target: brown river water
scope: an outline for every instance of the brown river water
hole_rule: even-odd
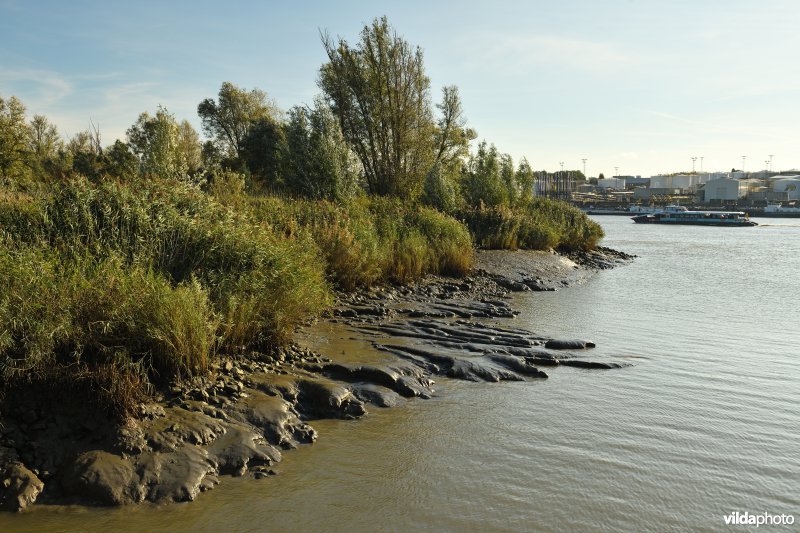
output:
[[[318,443],[287,453],[277,468],[280,475],[261,480],[226,478],[220,486],[189,504],[108,509],[40,506],[20,515],[0,514],[0,531],[688,531],[726,531],[725,516],[734,513],[800,515],[800,221],[762,219],[759,228],[668,227],[635,225],[626,217],[597,217],[606,230],[605,245],[640,256],[633,264],[597,274],[585,284],[553,293],[520,293],[513,298],[520,315],[508,324],[548,336],[589,338],[598,342],[594,352],[634,366],[605,371],[561,367],[548,370],[550,379],[493,384],[440,380],[433,400],[410,400],[395,409],[373,409],[359,421],[326,420],[311,423],[319,432]],[[366,344],[337,338],[337,331],[319,331],[317,337],[327,355],[370,359]],[[763,526],[767,531],[800,530],[796,524]]]

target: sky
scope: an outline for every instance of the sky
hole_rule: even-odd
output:
[[[96,123],[106,145],[121,137],[143,111],[154,112],[160,104],[201,131],[196,105],[205,98],[215,97],[225,80],[247,89],[261,88],[284,109],[314,102],[318,72],[326,57],[319,38],[322,31],[355,42],[362,27],[383,14],[402,37],[423,50],[434,101],[444,85],[458,85],[468,123],[485,140],[517,159],[525,156],[536,170],[584,169],[588,175],[651,175],[692,169],[710,171],[741,169],[752,171],[765,169],[772,154],[772,170],[800,169],[800,1],[674,0],[669,2],[633,0],[487,1],[295,1],[88,1],[0,0],[0,97],[18,96],[30,114],[44,114],[68,137]]]

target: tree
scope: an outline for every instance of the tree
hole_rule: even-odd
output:
[[[466,127],[466,119],[464,115],[457,86],[447,86],[443,88],[442,103],[436,105],[442,115],[437,123],[435,139],[437,148],[435,164],[445,168],[460,167],[463,161],[469,154],[469,142],[477,137],[475,130]]]
[[[491,206],[509,204],[509,192],[506,182],[503,177],[503,167],[513,163],[508,156],[499,154],[497,148],[493,145],[487,145],[486,141],[482,141],[478,146],[476,153],[470,157],[469,161],[464,170],[464,175],[462,181],[462,191],[465,199],[472,207],[477,207],[483,204]]]
[[[30,123],[29,134],[29,146],[31,154],[40,161],[44,161],[50,158],[56,157],[61,146],[61,140],[56,127],[48,122],[47,118],[42,115],[35,115]]]
[[[25,107],[20,100],[13,96],[6,100],[0,97],[0,179],[15,180],[24,179],[29,173],[26,163],[29,156],[29,127],[25,119]]]
[[[310,198],[344,199],[353,195],[357,188],[357,174],[354,156],[345,141],[336,119],[328,106],[320,99],[316,99],[314,108],[296,106],[289,111],[289,119],[285,128],[286,136],[286,155],[284,169],[286,186],[293,192]]]
[[[187,169],[189,174],[196,174],[203,166],[203,161],[201,143],[199,134],[187,120],[183,120],[178,125],[176,144],[176,148],[178,156],[182,163]]]
[[[442,212],[451,214],[455,212],[458,207],[458,197],[456,189],[452,179],[442,170],[442,164],[436,164],[426,176],[423,187],[422,201],[426,204],[434,207]]]
[[[175,118],[164,107],[159,107],[154,117],[145,112],[138,117],[137,122],[127,130],[127,134],[130,148],[139,157],[139,171],[142,176],[155,176],[169,178],[182,178],[187,176],[189,169],[186,159],[179,149],[179,126]]]
[[[274,120],[267,118],[262,118],[251,124],[249,131],[241,142],[239,160],[255,179],[269,187],[275,187],[281,184],[282,178],[282,164],[286,141],[282,126]]]
[[[527,160],[524,156],[519,163],[515,176],[515,179],[517,188],[520,192],[518,202],[522,205],[524,205],[532,199],[534,189],[535,177],[535,173]]]
[[[97,180],[101,178],[103,173],[104,167],[103,152],[101,144],[100,128],[92,123],[89,129],[80,132],[71,138],[66,145],[66,150],[67,162],[71,161],[71,166],[72,170],[92,180]]]
[[[433,120],[429,92],[429,80],[424,72],[422,51],[398,36],[384,17],[364,27],[358,44],[352,47],[342,38],[335,42],[327,33],[321,38],[329,60],[320,70],[319,84],[338,119],[344,136],[360,160],[370,192],[381,195],[415,196],[420,192],[423,179],[435,162],[435,124]]]
[[[119,178],[133,178],[138,173],[138,160],[135,154],[131,151],[129,146],[120,140],[116,140],[114,144],[109,148],[105,152],[106,171],[109,175]]]
[[[229,82],[224,82],[221,87],[216,101],[210,98],[203,100],[198,106],[198,113],[201,119],[204,133],[213,139],[216,146],[224,156],[232,160],[242,158],[243,143],[253,125],[258,121],[264,119],[270,119],[275,122],[279,122],[280,112],[274,101],[270,100],[265,92],[258,89],[247,90],[240,88]]]
[[[499,161],[499,177],[504,189],[504,202],[510,204],[516,204],[520,195],[520,191],[517,184],[516,179],[513,161],[512,157],[508,154],[501,154]]]
[[[30,122],[28,131],[29,137],[28,141],[29,165],[35,177],[44,177],[62,174],[66,170],[63,159],[63,143],[55,126],[49,122],[45,116],[36,114]]]

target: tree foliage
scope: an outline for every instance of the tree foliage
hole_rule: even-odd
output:
[[[130,179],[137,175],[138,171],[138,159],[127,144],[117,139],[114,144],[105,151],[106,163],[106,172],[113,177]]]
[[[465,201],[470,207],[490,206],[524,207],[528,205],[533,197],[533,190],[535,179],[535,174],[527,159],[523,157],[515,170],[512,157],[508,154],[499,153],[494,145],[488,145],[486,141],[482,141],[463,169],[461,180],[461,191]]]
[[[184,162],[189,174],[196,174],[203,166],[203,162],[200,136],[190,123],[186,120],[182,120],[178,125],[176,147],[180,159]]]
[[[29,128],[25,118],[26,109],[22,102],[17,98],[13,96],[6,100],[0,97],[0,179],[12,180],[21,179],[29,174],[26,164],[29,153],[28,143],[29,139]]]
[[[524,156],[520,161],[515,174],[516,187],[518,191],[518,203],[522,204],[526,204],[533,198],[534,187],[536,176],[532,168],[527,159]]]
[[[240,158],[243,154],[244,144],[252,126],[260,120],[270,120],[277,123],[280,116],[280,112],[275,102],[269,99],[264,91],[257,89],[248,91],[229,82],[224,82],[219,90],[217,102],[210,98],[203,100],[198,106],[198,113],[201,119],[203,130],[214,142],[221,154],[232,160]]]
[[[447,214],[453,214],[461,204],[456,185],[452,177],[445,172],[442,165],[436,164],[427,175],[425,179],[421,200],[426,204],[431,206]]]
[[[161,106],[153,116],[146,112],[140,114],[136,123],[127,130],[129,145],[139,159],[139,171],[142,176],[155,176],[167,178],[182,178],[188,175],[189,167],[186,154],[180,150],[180,128],[174,116]]]
[[[436,148],[436,164],[446,169],[460,168],[463,161],[469,154],[469,143],[477,137],[475,130],[466,127],[466,119],[464,115],[458,89],[455,85],[444,87],[442,93],[442,102],[436,105],[441,114],[438,122],[435,136]]]
[[[412,196],[419,191],[423,178],[432,165],[434,157],[433,151],[434,127],[430,102],[429,80],[424,71],[422,49],[413,47],[393,30],[384,16],[362,29],[360,41],[353,47],[343,39],[336,41],[326,34],[322,40],[330,62],[321,67],[319,83],[340,123],[343,134],[361,161],[369,192],[382,195]]]
[[[462,193],[467,204],[473,207],[477,207],[483,204],[491,206],[501,205],[508,202],[508,193],[501,177],[501,166],[500,155],[494,145],[487,145],[485,140],[478,145],[476,152],[470,158],[464,170],[462,181]]]
[[[317,99],[314,107],[296,106],[290,110],[288,122],[285,127],[286,135],[285,182],[287,188],[296,194],[317,199],[344,200],[354,195],[358,184],[358,178],[355,158],[345,141],[339,125],[331,111],[324,101]]]
[[[257,181],[270,188],[279,187],[283,181],[282,167],[286,141],[282,125],[271,118],[261,118],[252,123],[246,135],[241,143],[238,165],[228,165],[236,168],[247,169]]]
[[[424,180],[437,165],[445,171],[460,166],[460,160],[465,157],[469,141],[476,136],[473,131],[466,128],[458,91],[454,86],[444,87],[442,104],[436,105],[442,116],[435,120],[430,94],[430,82],[424,70],[422,50],[400,37],[383,16],[362,29],[358,43],[351,45],[341,38],[335,40],[326,33],[321,38],[329,60],[322,66],[318,82],[340,124],[343,135],[362,164],[365,181],[370,193],[415,198],[422,192]]]
[[[100,180],[104,171],[104,165],[103,152],[99,127],[92,124],[90,128],[80,132],[75,135],[67,142],[66,149],[66,155],[68,162],[71,162],[71,170],[77,173],[93,180]]]

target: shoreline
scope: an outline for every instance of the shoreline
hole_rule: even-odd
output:
[[[600,247],[597,252],[560,255],[549,252],[479,251],[473,273],[463,278],[428,277],[421,282],[339,294],[333,311],[299,333],[298,342],[266,354],[254,353],[219,359],[209,375],[175,385],[139,408],[138,416],[122,425],[89,417],[70,405],[53,414],[32,400],[17,405],[0,430],[0,507],[21,511],[37,502],[91,505],[121,505],[147,501],[157,503],[192,501],[228,476],[270,477],[283,452],[317,440],[311,421],[326,418],[360,419],[372,408],[390,407],[410,398],[433,396],[436,375],[476,381],[544,379],[548,376],[540,367],[560,365],[602,369],[619,368],[621,364],[582,357],[594,344],[584,340],[544,338],[502,322],[516,315],[507,300],[510,292],[553,290],[585,282],[594,272],[629,262],[632,257]],[[364,349],[342,356],[326,352],[319,330],[323,326],[347,335]]]

